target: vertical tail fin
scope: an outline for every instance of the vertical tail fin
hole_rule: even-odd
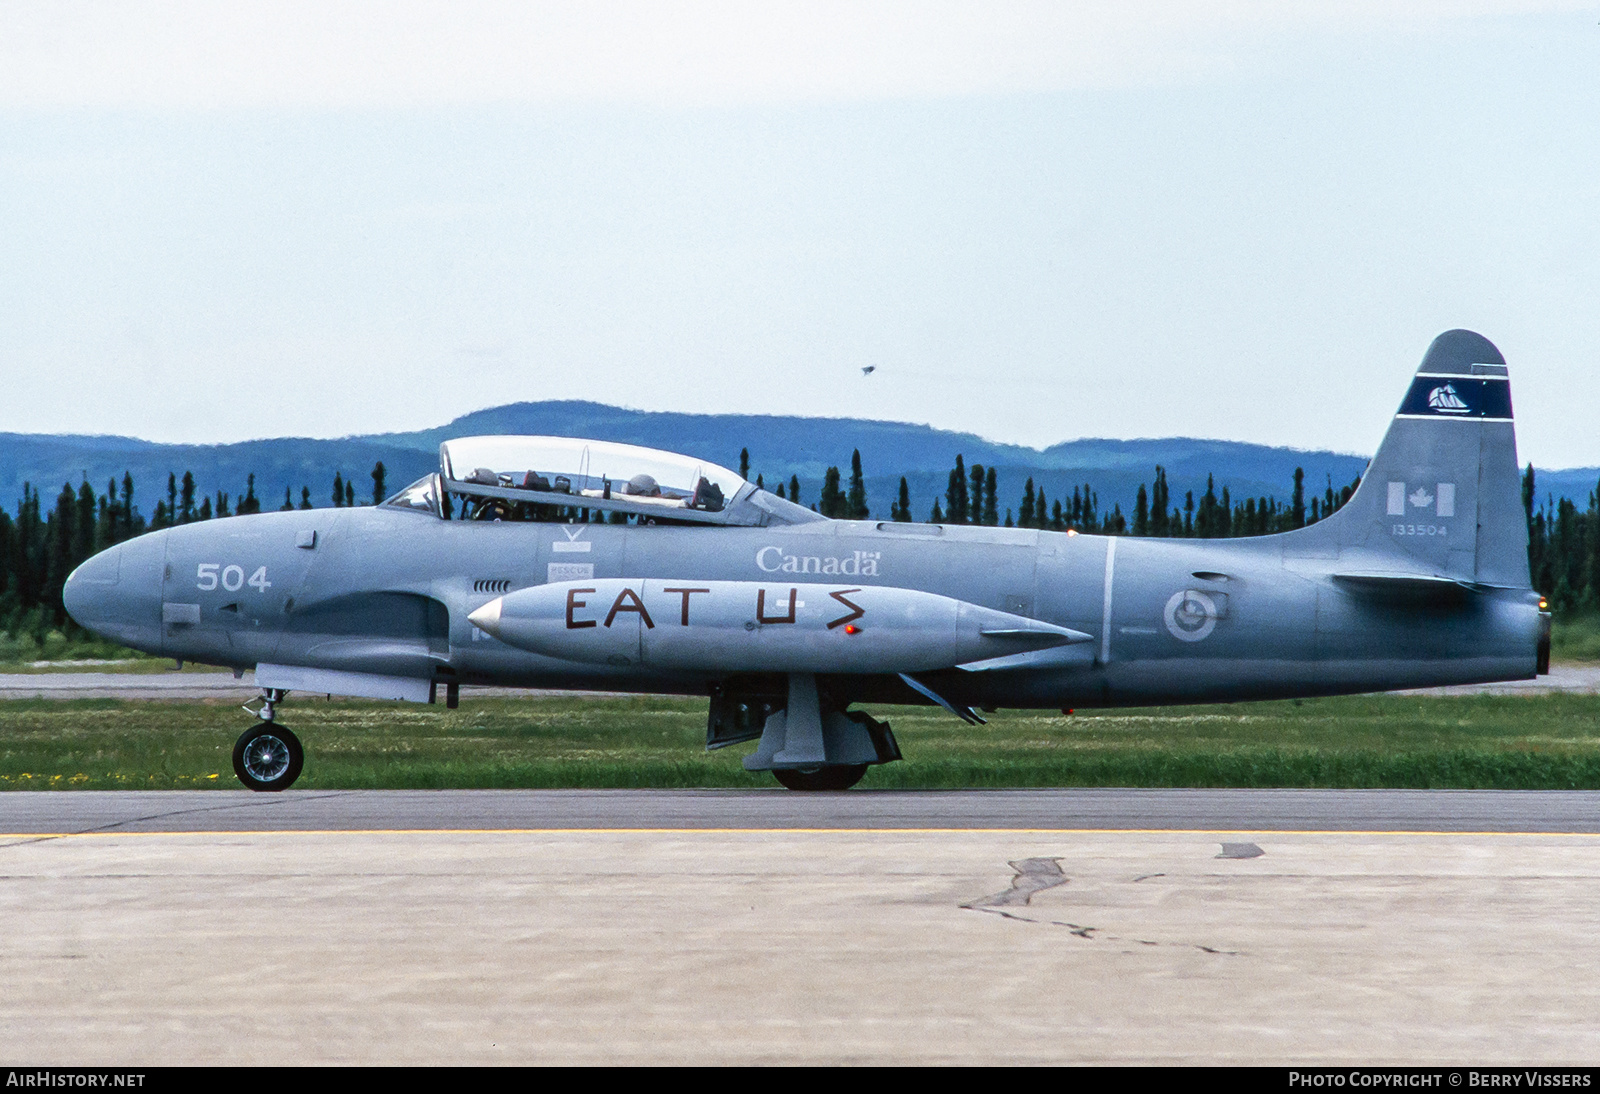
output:
[[[1500,351],[1482,336],[1468,330],[1450,330],[1434,339],[1356,493],[1340,511],[1309,530],[1325,544],[1387,556],[1408,570],[1496,586],[1529,588],[1527,527],[1522,504],[1507,367]]]

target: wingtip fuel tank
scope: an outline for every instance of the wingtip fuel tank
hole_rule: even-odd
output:
[[[512,646],[563,660],[688,671],[893,673],[927,671],[1021,652],[1092,641],[1092,635],[937,594],[898,587],[713,581],[615,579],[551,584],[522,589],[489,602],[468,617],[475,626]]]

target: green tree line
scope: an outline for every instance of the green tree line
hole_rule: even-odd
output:
[[[1092,483],[1074,486],[1071,497],[1052,498],[1029,476],[1016,508],[1007,507],[1002,518],[997,495],[997,469],[974,463],[969,469],[959,453],[948,476],[946,492],[935,500],[925,522],[932,523],[1018,527],[1146,537],[1222,538],[1271,534],[1316,523],[1343,506],[1353,494],[1360,479],[1338,489],[1330,481],[1322,493],[1307,496],[1303,469],[1295,469],[1289,504],[1267,496],[1235,501],[1225,485],[1218,494],[1213,475],[1208,475],[1206,489],[1198,499],[1188,490],[1181,505],[1172,498],[1165,468],[1157,464],[1152,482],[1139,485],[1131,518],[1116,504],[1105,510]],[[847,519],[871,519],[858,449],[852,453],[848,492],[841,488],[840,468],[828,467],[819,497],[810,507],[825,516]],[[914,522],[908,480],[901,476],[897,498],[889,505],[889,521]],[[798,479],[792,477],[787,492],[781,484],[776,494],[800,503]],[[747,448],[741,452],[741,469],[748,478],[749,457]]]
[[[1235,500],[1226,485],[1218,492],[1211,474],[1201,496],[1186,490],[1181,505],[1172,497],[1165,468],[1157,464],[1151,482],[1139,485],[1131,518],[1116,505],[1104,511],[1092,483],[1074,487],[1071,498],[1052,499],[1029,477],[1016,507],[999,515],[995,469],[976,464],[969,469],[958,454],[943,495],[936,499],[925,521],[933,523],[982,525],[1163,538],[1229,538],[1267,535],[1304,527],[1326,519],[1349,501],[1361,478],[1337,488],[1329,481],[1320,493],[1308,492],[1303,468],[1295,468],[1287,504],[1267,495]],[[1548,496],[1538,504],[1534,469],[1530,463],[1523,474],[1522,498],[1528,531],[1530,572],[1533,585],[1559,614],[1600,612],[1600,482],[1582,510],[1572,499]],[[852,453],[849,491],[841,491],[839,468],[828,467],[819,499],[810,507],[826,516],[848,519],[870,519],[859,450]],[[908,480],[901,476],[897,496],[889,507],[889,521],[914,522]],[[801,503],[799,479],[791,477],[787,490],[780,484],[777,494]],[[741,469],[748,476],[748,448],[741,453]]]
[[[1553,610],[1564,613],[1600,611],[1600,484],[1588,495],[1586,508],[1580,509],[1572,499],[1547,496],[1542,503],[1537,503],[1535,472],[1531,462],[1523,472],[1522,499],[1529,530],[1529,560],[1534,587],[1547,598]]]
[[[97,493],[86,480],[76,487],[66,482],[50,504],[30,483],[25,485],[14,516],[0,509],[0,634],[27,635],[40,644],[51,631],[77,632],[62,604],[62,590],[71,571],[93,554],[146,532],[193,522],[260,512],[263,507],[255,491],[255,475],[248,476],[245,492],[236,498],[224,491],[198,497],[194,475],[186,470],[181,476],[169,473],[164,496],[157,497],[148,520],[135,500],[135,484],[130,473],[108,481],[105,491]],[[336,506],[356,505],[353,482],[336,472],[331,498]],[[385,469],[380,461],[371,471],[373,505],[385,499]],[[300,505],[294,505],[287,490],[282,509],[313,509],[309,487],[302,487]]]

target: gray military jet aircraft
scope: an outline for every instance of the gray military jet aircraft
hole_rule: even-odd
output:
[[[290,691],[456,704],[461,684],[709,695],[707,748],[758,740],[744,764],[796,789],[846,789],[872,765],[901,759],[892,731],[852,703],[933,703],[974,724],[980,709],[1088,707],[1249,700],[1520,679],[1548,671],[1549,617],[1530,582],[1507,370],[1501,353],[1480,335],[1456,329],[1434,340],[1359,488],[1345,507],[1312,527],[1256,538],[1204,541],[1120,538],[1019,529],[832,520],[755,488],[725,468],[641,447],[548,437],[476,436],[442,444],[440,469],[376,507],[267,513],[170,528],[117,545],[84,563],[66,582],[65,604],[78,623],[116,642],[173,658],[253,670],[263,693],[258,722],[234,746],[235,773],[252,790],[286,789],[302,771],[303,747],[277,716]]]

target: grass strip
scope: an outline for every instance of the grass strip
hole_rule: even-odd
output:
[[[1039,787],[1060,786],[1188,787],[1600,788],[1600,696],[1550,695],[1428,698],[1385,696],[1043,715],[1036,712],[997,712],[987,726],[973,727],[919,708],[879,708],[873,713],[891,720],[908,761],[871,769],[862,786],[885,788]],[[744,772],[739,761],[752,745],[703,752],[705,702],[658,698],[596,699],[476,699],[456,710],[353,700],[294,699],[283,716],[309,751],[300,788],[615,788],[770,787],[770,775]],[[19,700],[0,702],[0,789],[237,788],[231,767],[231,744],[251,720],[235,706],[221,701]]]

